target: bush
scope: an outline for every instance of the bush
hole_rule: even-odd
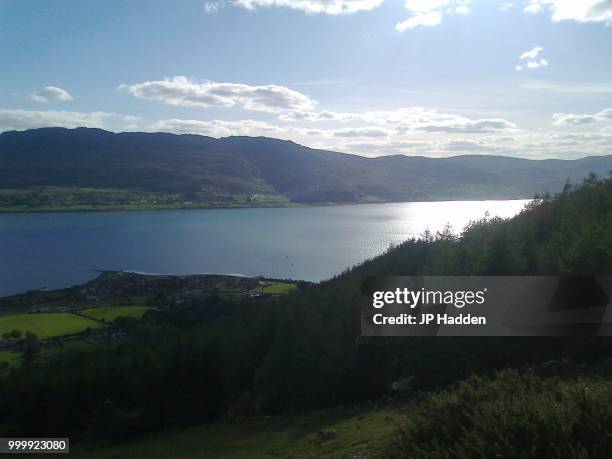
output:
[[[452,388],[429,396],[414,406],[414,411],[408,414],[409,424],[398,431],[394,439],[381,450],[381,457],[392,459],[409,458],[599,458],[609,457],[612,446],[612,384],[608,381],[583,379],[570,381],[540,378],[532,373],[520,373],[514,370],[506,370],[491,378],[474,376]]]

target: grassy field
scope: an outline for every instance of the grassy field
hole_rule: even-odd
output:
[[[262,288],[262,293],[273,294],[286,294],[294,290],[297,286],[296,284],[288,283],[274,283],[276,284],[269,285]]]
[[[118,317],[125,317],[140,318],[148,311],[154,309],[154,308],[143,306],[111,306],[107,307],[101,307],[82,310],[80,313],[95,320],[101,320],[111,322]]]
[[[141,318],[145,312],[154,308],[142,306],[122,306],[112,307],[106,307],[92,308],[81,311],[86,317],[68,313],[53,313],[19,314],[0,317],[0,335],[13,330],[20,330],[23,336],[27,330],[34,333],[41,339],[73,334],[82,332],[88,328],[99,328],[105,326],[98,321],[111,322],[121,316],[126,317]],[[63,343],[59,346],[53,346],[43,349],[41,355],[42,359],[52,358],[60,353],[89,349],[94,345],[81,340],[74,340]],[[0,351],[0,363],[6,363],[10,366],[20,363],[21,352],[5,351]]]
[[[78,333],[90,328],[97,328],[102,326],[99,322],[68,313],[39,313],[35,314],[22,314],[0,317],[0,335],[16,329],[24,333],[28,331],[35,333],[38,337],[42,339]]]
[[[301,458],[340,458],[361,457],[391,437],[397,427],[405,418],[399,407],[370,411],[356,411],[336,409],[295,417],[263,417],[231,422],[223,422],[177,431],[169,431],[129,444],[97,449],[76,445],[71,448],[71,456],[79,458],[104,459],[119,458],[150,458],[183,459],[197,457],[212,459],[230,458],[234,459]]]

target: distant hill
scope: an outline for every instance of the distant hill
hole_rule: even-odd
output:
[[[578,160],[544,160],[540,161],[494,156],[462,156],[440,159],[412,156],[387,156],[372,158],[308,148],[289,141],[258,137],[231,137],[219,139],[196,135],[178,135],[163,133],[113,133],[98,129],[43,128],[24,131],[11,131],[0,134],[0,190],[20,190],[43,187],[106,189],[159,193],[156,197],[171,194],[180,201],[213,202],[220,196],[282,196],[295,203],[359,202],[527,198],[539,193],[559,191],[567,180],[580,181],[590,172],[606,176],[612,168],[612,156],[586,158]]]

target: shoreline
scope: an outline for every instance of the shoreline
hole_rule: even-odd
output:
[[[260,276],[251,276],[240,274],[208,273],[182,274],[149,273],[136,271],[124,270],[115,270],[91,269],[91,273],[95,273],[95,277],[83,282],[74,284],[66,287],[54,288],[49,288],[43,287],[36,289],[32,289],[17,293],[6,295],[0,295],[0,306],[2,306],[2,302],[15,298],[30,295],[40,295],[49,294],[55,292],[63,292],[104,281],[106,277],[121,275],[144,277],[155,279],[156,278],[195,279],[212,278],[245,279],[257,279],[265,281],[285,283],[292,282],[302,284],[313,284],[314,282],[299,279],[285,278],[279,278]]]
[[[233,210],[256,209],[286,209],[343,206],[370,205],[411,203],[421,203],[434,202],[438,203],[451,202],[477,202],[512,201],[531,201],[535,199],[532,195],[531,197],[510,197],[506,198],[500,197],[474,198],[476,197],[451,199],[447,198],[435,198],[411,200],[385,201],[341,202],[307,203],[291,203],[287,205],[234,206],[190,206],[178,207],[174,206],[170,207],[145,207],[136,209],[120,208],[97,208],[93,209],[81,208],[72,208],[68,207],[47,209],[40,208],[32,209],[14,209],[0,208],[0,215],[21,214],[52,214],[95,213],[131,213],[146,212],[169,211],[214,210]]]

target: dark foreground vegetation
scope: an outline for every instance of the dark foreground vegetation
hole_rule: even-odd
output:
[[[542,378],[532,373],[521,374],[513,370],[506,370],[492,378],[473,376],[451,389],[427,396],[421,402],[411,405],[407,424],[379,453],[381,458],[391,459],[408,458],[440,458],[444,457],[465,458],[603,458],[609,457],[612,444],[612,385],[611,381],[578,379],[563,382],[557,378]]]
[[[130,341],[103,347],[93,352],[65,355],[51,361],[29,363],[11,370],[0,382],[1,436],[70,436],[76,441],[121,442],[151,431],[261,414],[292,413],[386,398],[399,399],[424,391],[433,393],[416,399],[407,414],[408,423],[392,443],[386,457],[607,457],[610,450],[612,419],[611,367],[612,342],[611,338],[360,338],[358,301],[362,282],[368,275],[459,274],[499,275],[520,274],[612,274],[612,179],[598,180],[591,176],[576,190],[569,186],[556,197],[539,199],[513,220],[486,219],[472,224],[460,238],[448,230],[407,242],[333,279],[215,320],[197,313],[207,300],[186,305],[181,312],[190,315],[189,323],[168,319],[167,315],[150,313],[135,324]],[[497,370],[517,368],[489,379]],[[453,388],[455,383],[474,374],[480,374]],[[530,374],[529,367],[542,376]]]

